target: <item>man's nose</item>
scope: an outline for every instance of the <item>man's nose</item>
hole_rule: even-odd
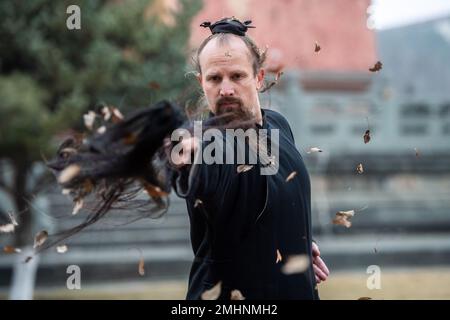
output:
[[[235,94],[234,88],[232,84],[231,83],[227,81],[223,81],[221,85],[220,92],[220,96],[234,96]]]

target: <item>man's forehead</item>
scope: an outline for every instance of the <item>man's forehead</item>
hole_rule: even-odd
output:
[[[217,62],[217,63],[229,61],[231,62],[239,60],[245,59],[250,62],[250,57],[251,57],[249,49],[244,41],[235,36],[231,36],[223,39],[218,38],[214,38],[210,41],[205,46],[200,54],[199,58],[201,63],[208,63],[208,64]]]

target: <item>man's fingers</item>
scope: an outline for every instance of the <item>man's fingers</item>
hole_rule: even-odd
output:
[[[312,253],[313,257],[321,256],[320,255],[320,251],[318,245],[314,242],[312,242]]]
[[[320,280],[325,281],[327,279],[327,275],[323,272],[321,271],[319,267],[314,264],[313,267],[314,267],[314,271],[316,276],[319,277]]]
[[[322,281],[318,278],[320,277],[315,276],[316,282],[318,284],[322,283],[320,282]]]
[[[315,257],[313,260],[313,264],[318,266],[322,272],[323,272],[328,276],[330,274],[329,270],[323,260],[319,257]]]

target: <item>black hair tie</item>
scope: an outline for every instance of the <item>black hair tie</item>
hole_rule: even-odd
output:
[[[231,33],[240,36],[244,36],[248,29],[249,28],[256,28],[249,25],[253,22],[251,20],[247,20],[242,23],[237,18],[232,17],[230,18],[225,18],[218,21],[212,24],[208,21],[203,22],[200,26],[206,28],[210,28],[212,34],[223,33]]]

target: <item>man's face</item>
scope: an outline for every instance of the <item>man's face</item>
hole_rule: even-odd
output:
[[[216,38],[207,43],[199,57],[199,61],[201,68],[201,73],[198,77],[207,100],[210,110],[217,115],[227,112],[234,112],[239,111],[256,116],[259,112],[260,104],[259,106],[258,91],[262,85],[264,76],[264,72],[261,68],[256,76],[253,71],[251,54],[245,43],[238,36],[230,36],[222,44]]]

